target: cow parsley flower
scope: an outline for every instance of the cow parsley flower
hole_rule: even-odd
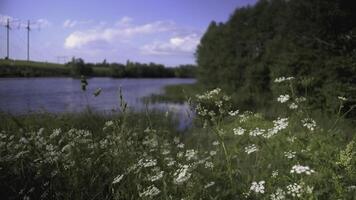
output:
[[[292,183],[294,184],[291,184],[286,187],[287,189],[287,194],[288,194],[294,197],[301,197],[302,193],[302,186],[296,183]]]
[[[296,153],[297,152],[291,151],[286,151],[288,152],[284,152],[284,156],[288,158],[289,159],[291,159],[295,157]]]
[[[209,152],[210,156],[214,156],[218,153],[215,151],[211,151]]]
[[[227,113],[231,116],[235,116],[238,115],[239,111],[240,110],[235,110],[237,111],[229,111],[229,113]]]
[[[293,103],[290,104],[289,107],[291,110],[294,110],[298,108],[298,105],[297,104],[293,102]]]
[[[164,171],[162,171],[158,168],[156,168],[153,170],[155,173],[155,174],[149,178],[151,182],[153,182],[159,180],[163,177]]]
[[[250,134],[248,135],[252,136],[256,136],[263,135],[265,131],[264,129],[256,128],[248,133]]]
[[[181,166],[174,174],[174,183],[179,185],[185,182],[190,179],[191,175],[191,173],[189,171],[189,167],[188,165],[185,165]]]
[[[316,123],[313,119],[309,118],[306,118],[301,121],[302,122],[304,127],[308,128],[310,131],[314,131],[316,127]]]
[[[339,96],[338,99],[342,101],[347,101],[347,98],[342,96]]]
[[[188,161],[191,160],[198,158],[197,157],[197,151],[194,150],[194,149],[190,149],[186,151],[185,156]]]
[[[140,198],[141,197],[144,197],[153,198],[153,197],[158,195],[161,191],[156,187],[153,185],[152,185],[147,188],[141,193],[139,193]]]
[[[117,175],[119,176],[115,177],[112,183],[113,184],[119,183],[123,178],[125,176],[123,174],[121,175]]]
[[[219,141],[215,141],[211,144],[215,146],[216,146],[220,144]]]
[[[254,152],[258,151],[258,149],[256,145],[254,144],[251,145],[244,148],[246,153],[249,154],[253,153]]]
[[[214,181],[211,182],[207,183],[204,187],[204,189],[206,189],[216,184],[215,183]]]
[[[256,182],[252,182],[252,184],[250,188],[251,191],[255,191],[254,192],[263,194],[265,191],[265,186],[264,188],[265,181],[259,181],[258,183]]]
[[[243,135],[245,131],[245,129],[241,127],[237,127],[239,128],[233,128],[234,135]]]
[[[276,178],[278,176],[279,172],[280,171],[276,170],[272,172],[272,178]]]
[[[184,144],[182,143],[180,143],[176,146],[179,148],[184,148]]]
[[[283,103],[287,102],[290,98],[291,97],[287,94],[283,95],[280,95],[277,99],[278,102]]]
[[[308,175],[310,175],[315,172],[315,171],[309,168],[309,166],[295,165],[294,165],[291,170],[290,173],[294,174],[292,173],[300,174],[304,173]]]
[[[213,162],[209,161],[206,161],[204,165],[205,168],[213,168],[214,166]]]
[[[285,193],[281,188],[277,188],[276,192],[270,195],[271,199],[272,200],[284,200],[285,198]]]

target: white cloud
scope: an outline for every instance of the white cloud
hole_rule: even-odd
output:
[[[173,37],[168,40],[170,41],[164,42],[155,42],[151,44],[144,45],[141,49],[141,53],[143,54],[154,55],[169,55],[186,54],[190,54],[195,52],[196,48],[200,41],[200,37],[196,34],[189,34],[189,35],[178,37],[180,36]]]
[[[129,25],[125,27],[101,28],[96,28],[84,31],[76,31],[70,34],[65,40],[64,46],[70,49],[77,48],[81,48],[89,44],[93,43],[97,43],[98,41],[107,42],[111,42],[117,40],[124,40],[132,37],[137,35],[158,33],[172,31],[176,29],[175,24],[170,21],[157,21],[151,23],[140,25]],[[127,18],[122,21],[131,21]]]
[[[65,20],[65,22],[63,23],[63,27],[66,28],[71,28],[75,26],[76,25],[76,21],[73,21],[69,19]]]
[[[65,28],[71,28],[82,25],[86,25],[92,23],[92,20],[85,20],[81,21],[68,19],[64,21],[63,26]]]

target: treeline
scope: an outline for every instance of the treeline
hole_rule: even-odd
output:
[[[316,108],[332,111],[336,109],[340,104],[338,96],[342,96],[347,98],[345,110],[356,103],[356,4],[350,0],[261,0],[253,6],[240,8],[234,12],[226,23],[211,22],[199,45],[196,53],[198,66],[198,80],[209,87],[222,87],[232,93],[236,102],[247,109],[267,107],[271,105],[272,95],[280,92],[273,85],[274,78],[285,76],[294,76],[298,82],[296,94],[302,96],[309,96],[309,103]]]
[[[166,67],[162,64],[150,63],[149,64],[136,62],[127,61],[126,64],[116,63],[107,63],[105,59],[102,63],[85,63],[83,59],[79,58],[73,58],[72,61],[67,63],[66,65],[71,68],[72,75],[86,75],[91,76],[96,75],[103,76],[107,76],[119,78],[138,78],[142,77],[157,78],[168,78],[172,77],[183,78],[190,78],[195,77],[196,69],[195,65],[181,65],[177,67]]]
[[[197,67],[193,65],[181,65],[177,67],[165,67],[164,65],[152,63],[146,64],[128,61],[126,64],[114,63],[107,63],[105,60],[100,63],[85,63],[83,59],[79,58],[73,58],[71,61],[65,64],[60,64],[43,62],[27,61],[4,59],[0,59],[0,77],[33,77],[74,76],[74,77],[82,75],[91,76],[125,78],[168,78],[172,77],[183,78],[191,78],[195,77]]]

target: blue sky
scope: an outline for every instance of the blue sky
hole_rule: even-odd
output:
[[[211,21],[225,22],[233,11],[238,7],[254,4],[258,0],[131,0],[6,0],[0,0],[0,58],[6,57],[6,30],[5,26],[7,18],[11,19],[10,44],[10,57],[16,59],[26,59],[27,52],[26,45],[27,38],[25,24],[30,19],[32,29],[30,33],[30,56],[32,60],[38,60],[54,62],[64,62],[73,56],[80,57],[89,62],[101,62],[105,59],[109,62],[118,62],[125,63],[128,59],[132,61],[161,63],[170,66],[193,63],[195,62],[194,53],[202,35]]]

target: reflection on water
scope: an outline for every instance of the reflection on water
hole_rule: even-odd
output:
[[[186,113],[189,109],[187,104],[161,103],[157,103],[146,105],[141,101],[141,98],[153,94],[158,94],[163,92],[163,87],[167,85],[187,83],[194,83],[195,79],[123,79],[101,78],[94,78],[88,79],[89,84],[86,92],[82,92],[80,86],[80,80],[71,78],[0,78],[0,110],[15,114],[22,114],[30,112],[34,112],[43,111],[55,113],[68,112],[79,112],[85,110],[88,105],[95,111],[108,113],[118,109],[119,101],[118,93],[120,86],[125,100],[131,108],[137,111],[144,109],[158,109],[164,111],[168,111],[176,113],[179,117],[183,127],[188,119]],[[98,88],[103,88],[100,96],[94,97],[93,93]]]

